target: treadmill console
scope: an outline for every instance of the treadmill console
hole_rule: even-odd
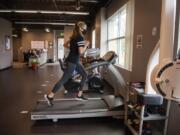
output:
[[[92,49],[87,49],[84,55],[86,57],[98,57],[100,55],[100,51],[99,48],[90,48]]]
[[[108,52],[101,58],[105,60],[103,61],[109,61],[107,62],[115,63],[115,61],[117,57],[116,53],[114,51],[110,51]]]

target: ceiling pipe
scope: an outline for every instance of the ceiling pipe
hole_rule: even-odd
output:
[[[106,8],[111,4],[112,0],[108,0],[105,5]]]
[[[57,11],[58,11],[58,7],[55,0],[53,0],[54,5]]]

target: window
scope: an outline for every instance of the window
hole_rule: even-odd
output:
[[[180,49],[180,17],[179,19],[179,24],[178,37],[178,41],[177,52],[177,54]]]
[[[92,48],[95,48],[95,28],[92,32]]]
[[[64,55],[64,45],[63,47],[64,42],[64,38],[58,38],[58,59],[63,59]]]
[[[132,48],[133,36],[129,36],[134,34],[131,34],[133,30],[133,27],[131,27],[133,23],[133,19],[131,14],[132,12],[133,11],[131,8],[129,8],[129,3],[128,3],[124,6],[112,16],[108,19],[108,50],[111,51],[115,51],[118,56],[118,60],[116,62],[117,65],[123,68],[127,69],[131,71],[132,65]],[[128,9],[132,10],[131,12],[130,10]]]

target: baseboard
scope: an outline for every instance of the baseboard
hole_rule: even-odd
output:
[[[14,66],[11,66],[7,67],[0,69],[0,71],[8,70],[9,69],[13,67]]]

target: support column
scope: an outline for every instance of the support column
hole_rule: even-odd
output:
[[[163,0],[162,3],[162,8],[161,19],[161,23],[160,40],[160,64],[162,60],[168,60],[172,61],[173,60],[173,56],[174,40],[175,23],[176,7],[176,0]]]

